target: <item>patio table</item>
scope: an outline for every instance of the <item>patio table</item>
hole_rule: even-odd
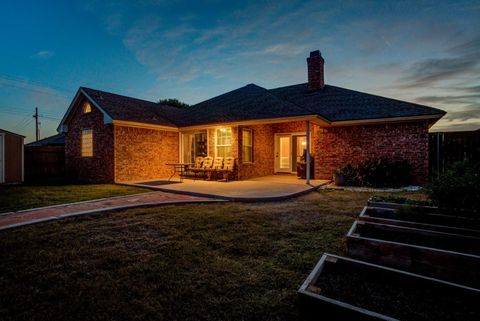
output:
[[[164,165],[171,166],[173,170],[173,171],[172,175],[169,177],[168,181],[170,181],[174,176],[174,175],[178,173],[180,182],[183,182],[183,174],[189,169],[187,168],[193,164],[190,163],[168,163]]]

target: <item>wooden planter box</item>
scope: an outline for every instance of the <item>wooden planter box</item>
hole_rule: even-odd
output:
[[[424,223],[428,223],[433,224],[472,229],[476,230],[480,230],[480,213],[476,219],[472,212],[442,209],[431,206],[421,206],[405,204],[373,201],[370,198],[367,202],[367,206],[388,209],[394,209],[396,210],[408,208],[420,213],[425,214],[426,220]]]
[[[420,229],[470,236],[480,237],[480,230],[470,229],[472,228],[454,227],[445,225],[453,220],[449,216],[447,221],[444,215],[432,214],[424,213],[426,214],[405,214],[394,209],[374,207],[367,206],[363,208],[359,216],[359,220],[369,222],[392,225],[402,226]],[[453,219],[459,219],[455,217]]]
[[[359,221],[355,221],[347,235],[347,252],[349,256],[375,263],[441,279],[473,287],[480,288],[480,239],[476,237],[438,232],[406,227]]]
[[[480,290],[470,288],[459,285],[423,276],[352,259],[328,254],[324,254],[313,270],[298,291],[304,319],[311,320],[329,319],[334,320],[378,320],[419,319],[416,310],[423,310],[419,313],[427,314],[429,319],[438,320],[468,319],[470,320],[479,319],[480,311],[477,307],[480,296]],[[438,315],[429,315],[434,313]]]
[[[457,209],[452,209],[440,208],[436,206],[415,205],[411,204],[399,203],[391,202],[375,201],[370,198],[367,202],[368,207],[369,206],[397,209],[408,207],[414,208],[420,211],[424,211],[424,212],[455,216],[456,217],[477,217],[480,213],[480,212],[475,212],[467,210]]]

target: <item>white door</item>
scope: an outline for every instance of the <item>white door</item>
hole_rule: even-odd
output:
[[[4,163],[4,154],[5,150],[4,135],[3,133],[0,133],[0,183],[4,183],[4,179],[5,177],[4,172],[5,168]]]
[[[292,146],[291,142],[292,140],[291,135],[276,135],[275,144],[275,154],[276,172],[283,172],[292,173]]]

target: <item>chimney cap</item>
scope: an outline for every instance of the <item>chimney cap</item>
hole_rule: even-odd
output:
[[[317,57],[321,57],[321,52],[318,50],[314,50],[316,51],[311,51],[310,54],[310,58]]]

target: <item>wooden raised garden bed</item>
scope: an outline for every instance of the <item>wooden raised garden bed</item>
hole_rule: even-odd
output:
[[[432,214],[426,213],[420,214],[409,211],[405,211],[386,208],[373,207],[367,206],[362,211],[359,216],[359,220],[364,221],[391,225],[395,225],[442,232],[471,236],[480,237],[480,229],[476,230],[471,228],[459,227],[444,225],[450,223],[454,220],[458,220],[458,217],[449,217],[446,220],[444,215]]]
[[[480,289],[480,239],[476,237],[432,231],[406,227],[359,221],[355,221],[347,235],[347,253],[351,257],[408,271],[474,287]]]
[[[475,289],[419,275],[339,256],[324,254],[314,269],[298,291],[300,298],[301,306],[305,319],[314,320],[326,319],[335,320],[473,320],[480,320],[480,311],[478,304],[480,297],[480,290]]]
[[[376,201],[371,198],[367,202],[367,206],[393,209],[400,210],[400,209],[404,210],[408,209],[412,212],[419,214],[436,214],[440,217],[438,219],[444,218],[446,225],[450,226],[467,227],[474,229],[480,229],[480,213],[464,210],[445,209],[434,206],[415,205],[403,203]]]

